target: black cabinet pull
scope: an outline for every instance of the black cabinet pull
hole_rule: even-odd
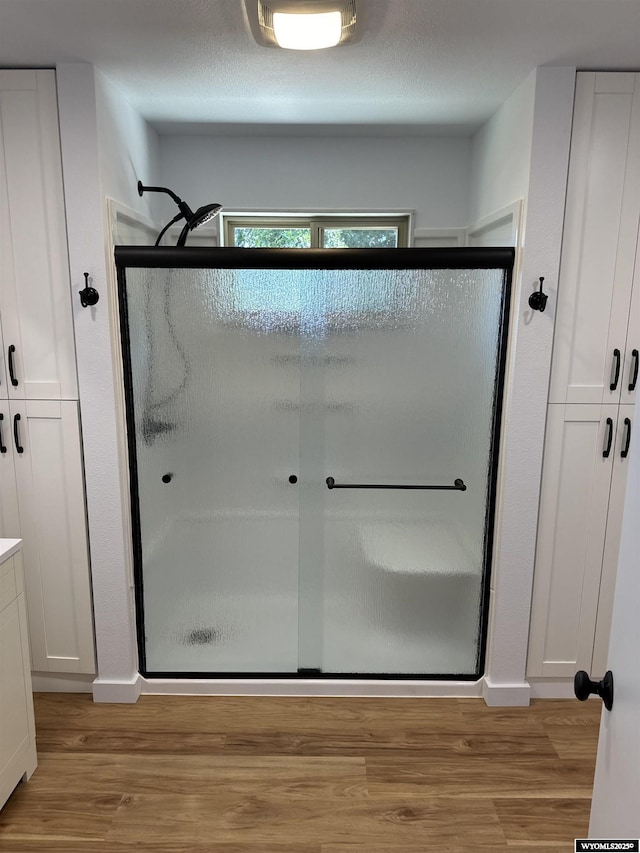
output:
[[[3,441],[2,430],[2,423],[4,420],[4,414],[0,412],[0,453],[4,455],[7,451],[7,448]]]
[[[631,420],[627,416],[624,420],[624,425],[626,433],[624,443],[623,449],[621,451],[621,458],[627,458],[629,450],[631,434]]]
[[[8,363],[11,382],[14,387],[18,386],[19,382],[15,375],[14,358],[14,354],[16,350],[15,346],[11,344],[8,349]]]
[[[612,444],[613,436],[613,420],[609,416],[606,420],[606,424],[608,428],[608,434],[605,448],[603,450],[603,458],[608,458],[610,454]]]
[[[25,451],[22,445],[21,447],[18,428],[18,423],[21,419],[21,415],[15,413],[14,418],[13,426],[14,438],[17,454],[21,454]]]
[[[621,354],[619,349],[615,348],[613,351],[613,355],[615,362],[615,371],[614,378],[610,385],[610,390],[612,391],[616,390],[619,379],[621,364]]]
[[[405,485],[387,484],[338,484],[333,477],[329,476],[325,480],[328,489],[386,489],[409,490],[456,490],[465,491],[467,487],[463,480],[459,478],[455,480],[453,485],[425,485],[409,484]]]
[[[630,382],[627,389],[631,392],[635,390],[637,383],[639,367],[639,350],[634,348],[631,354],[633,362],[633,365]]]

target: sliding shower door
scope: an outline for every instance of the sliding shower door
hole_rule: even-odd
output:
[[[512,250],[364,250],[290,251],[117,248],[131,472],[138,627],[142,670],[149,675],[241,674],[476,677],[481,672],[486,620],[501,391]]]
[[[298,301],[288,282],[275,285],[269,271],[182,269],[175,267],[167,269],[128,269],[126,279],[126,303],[121,304],[126,321],[131,377],[129,400],[129,455],[135,462],[134,528],[137,541],[138,621],[147,672],[297,672],[298,662],[298,492],[288,479],[297,472],[299,438]]]
[[[494,426],[503,312],[503,271],[494,269],[348,270],[337,276],[324,274],[324,291],[318,294],[318,313],[325,320],[316,358],[304,363],[301,388],[315,391],[314,408],[324,415],[314,424],[318,434],[308,441],[301,437],[301,473],[309,466],[308,497],[301,494],[300,580],[307,641],[299,646],[306,666],[334,673],[359,673],[467,675],[477,672],[481,640],[490,497],[496,454]],[[304,511],[303,500],[315,501],[308,514]]]

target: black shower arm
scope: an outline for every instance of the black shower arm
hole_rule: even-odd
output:
[[[169,195],[177,205],[183,217],[188,220],[193,217],[193,212],[187,203],[185,202],[171,190],[166,187],[147,186],[143,185],[141,181],[139,181],[137,186],[139,195],[141,196],[146,192],[161,192]]]
[[[138,181],[138,192],[140,196],[145,192],[162,192],[167,194],[179,205],[183,203],[181,199],[173,191],[168,188],[164,187],[149,186],[143,185],[141,181]]]

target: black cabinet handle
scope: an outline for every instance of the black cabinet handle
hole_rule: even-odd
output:
[[[606,424],[608,428],[608,434],[605,448],[603,450],[603,458],[608,458],[610,454],[612,444],[613,436],[613,420],[609,416],[606,420]]]
[[[4,420],[4,414],[0,412],[0,453],[4,455],[7,451],[7,448],[3,441],[2,430],[2,423]]]
[[[578,671],[574,678],[574,690],[576,697],[581,701],[586,701],[592,693],[601,697],[607,710],[611,711],[613,703],[614,693],[613,675],[610,669],[605,674],[604,678],[599,682],[592,681],[585,671]]]
[[[328,489],[387,489],[410,490],[456,490],[465,491],[467,487],[463,480],[459,478],[455,480],[453,485],[425,485],[409,484],[405,485],[387,484],[338,484],[333,477],[329,476],[325,480]]]
[[[14,354],[16,350],[15,346],[11,344],[8,349],[8,363],[11,382],[14,387],[18,386],[19,382],[15,375]]]
[[[615,362],[615,372],[613,381],[610,385],[610,390],[612,391],[616,390],[619,379],[621,364],[621,354],[619,349],[615,348],[613,351],[613,355]]]
[[[624,426],[626,431],[623,449],[621,451],[621,458],[627,458],[629,450],[631,434],[631,420],[627,416],[624,420]]]
[[[630,382],[627,389],[631,392],[635,390],[637,383],[639,367],[639,350],[634,348],[631,354],[633,362],[633,367],[632,369]]]
[[[15,414],[13,424],[14,439],[17,453],[21,455],[24,451],[23,445],[21,447],[18,428],[18,423],[21,419],[21,414]]]

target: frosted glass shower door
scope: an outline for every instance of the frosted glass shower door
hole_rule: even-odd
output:
[[[302,411],[308,403],[323,415],[310,436],[303,423],[301,438],[301,480],[309,484],[301,490],[300,607],[301,668],[336,674],[422,674],[470,677],[479,670],[491,528],[497,454],[496,405],[501,384],[500,368],[504,342],[505,278],[503,269],[353,270],[319,272],[312,297],[316,325],[313,358],[302,359]]]
[[[158,269],[127,268],[126,291],[121,293],[131,377],[129,392],[129,445],[134,485],[134,532],[136,541],[138,623],[143,670],[151,674],[297,672],[298,663],[298,498],[296,486],[288,480],[298,473],[299,423],[299,299],[296,281],[286,277],[275,283],[270,272],[262,270]]]
[[[117,247],[118,274],[130,465],[138,637],[142,673],[151,676],[215,675],[479,677],[483,668],[501,404],[513,249],[404,250],[338,250],[184,249]]]

